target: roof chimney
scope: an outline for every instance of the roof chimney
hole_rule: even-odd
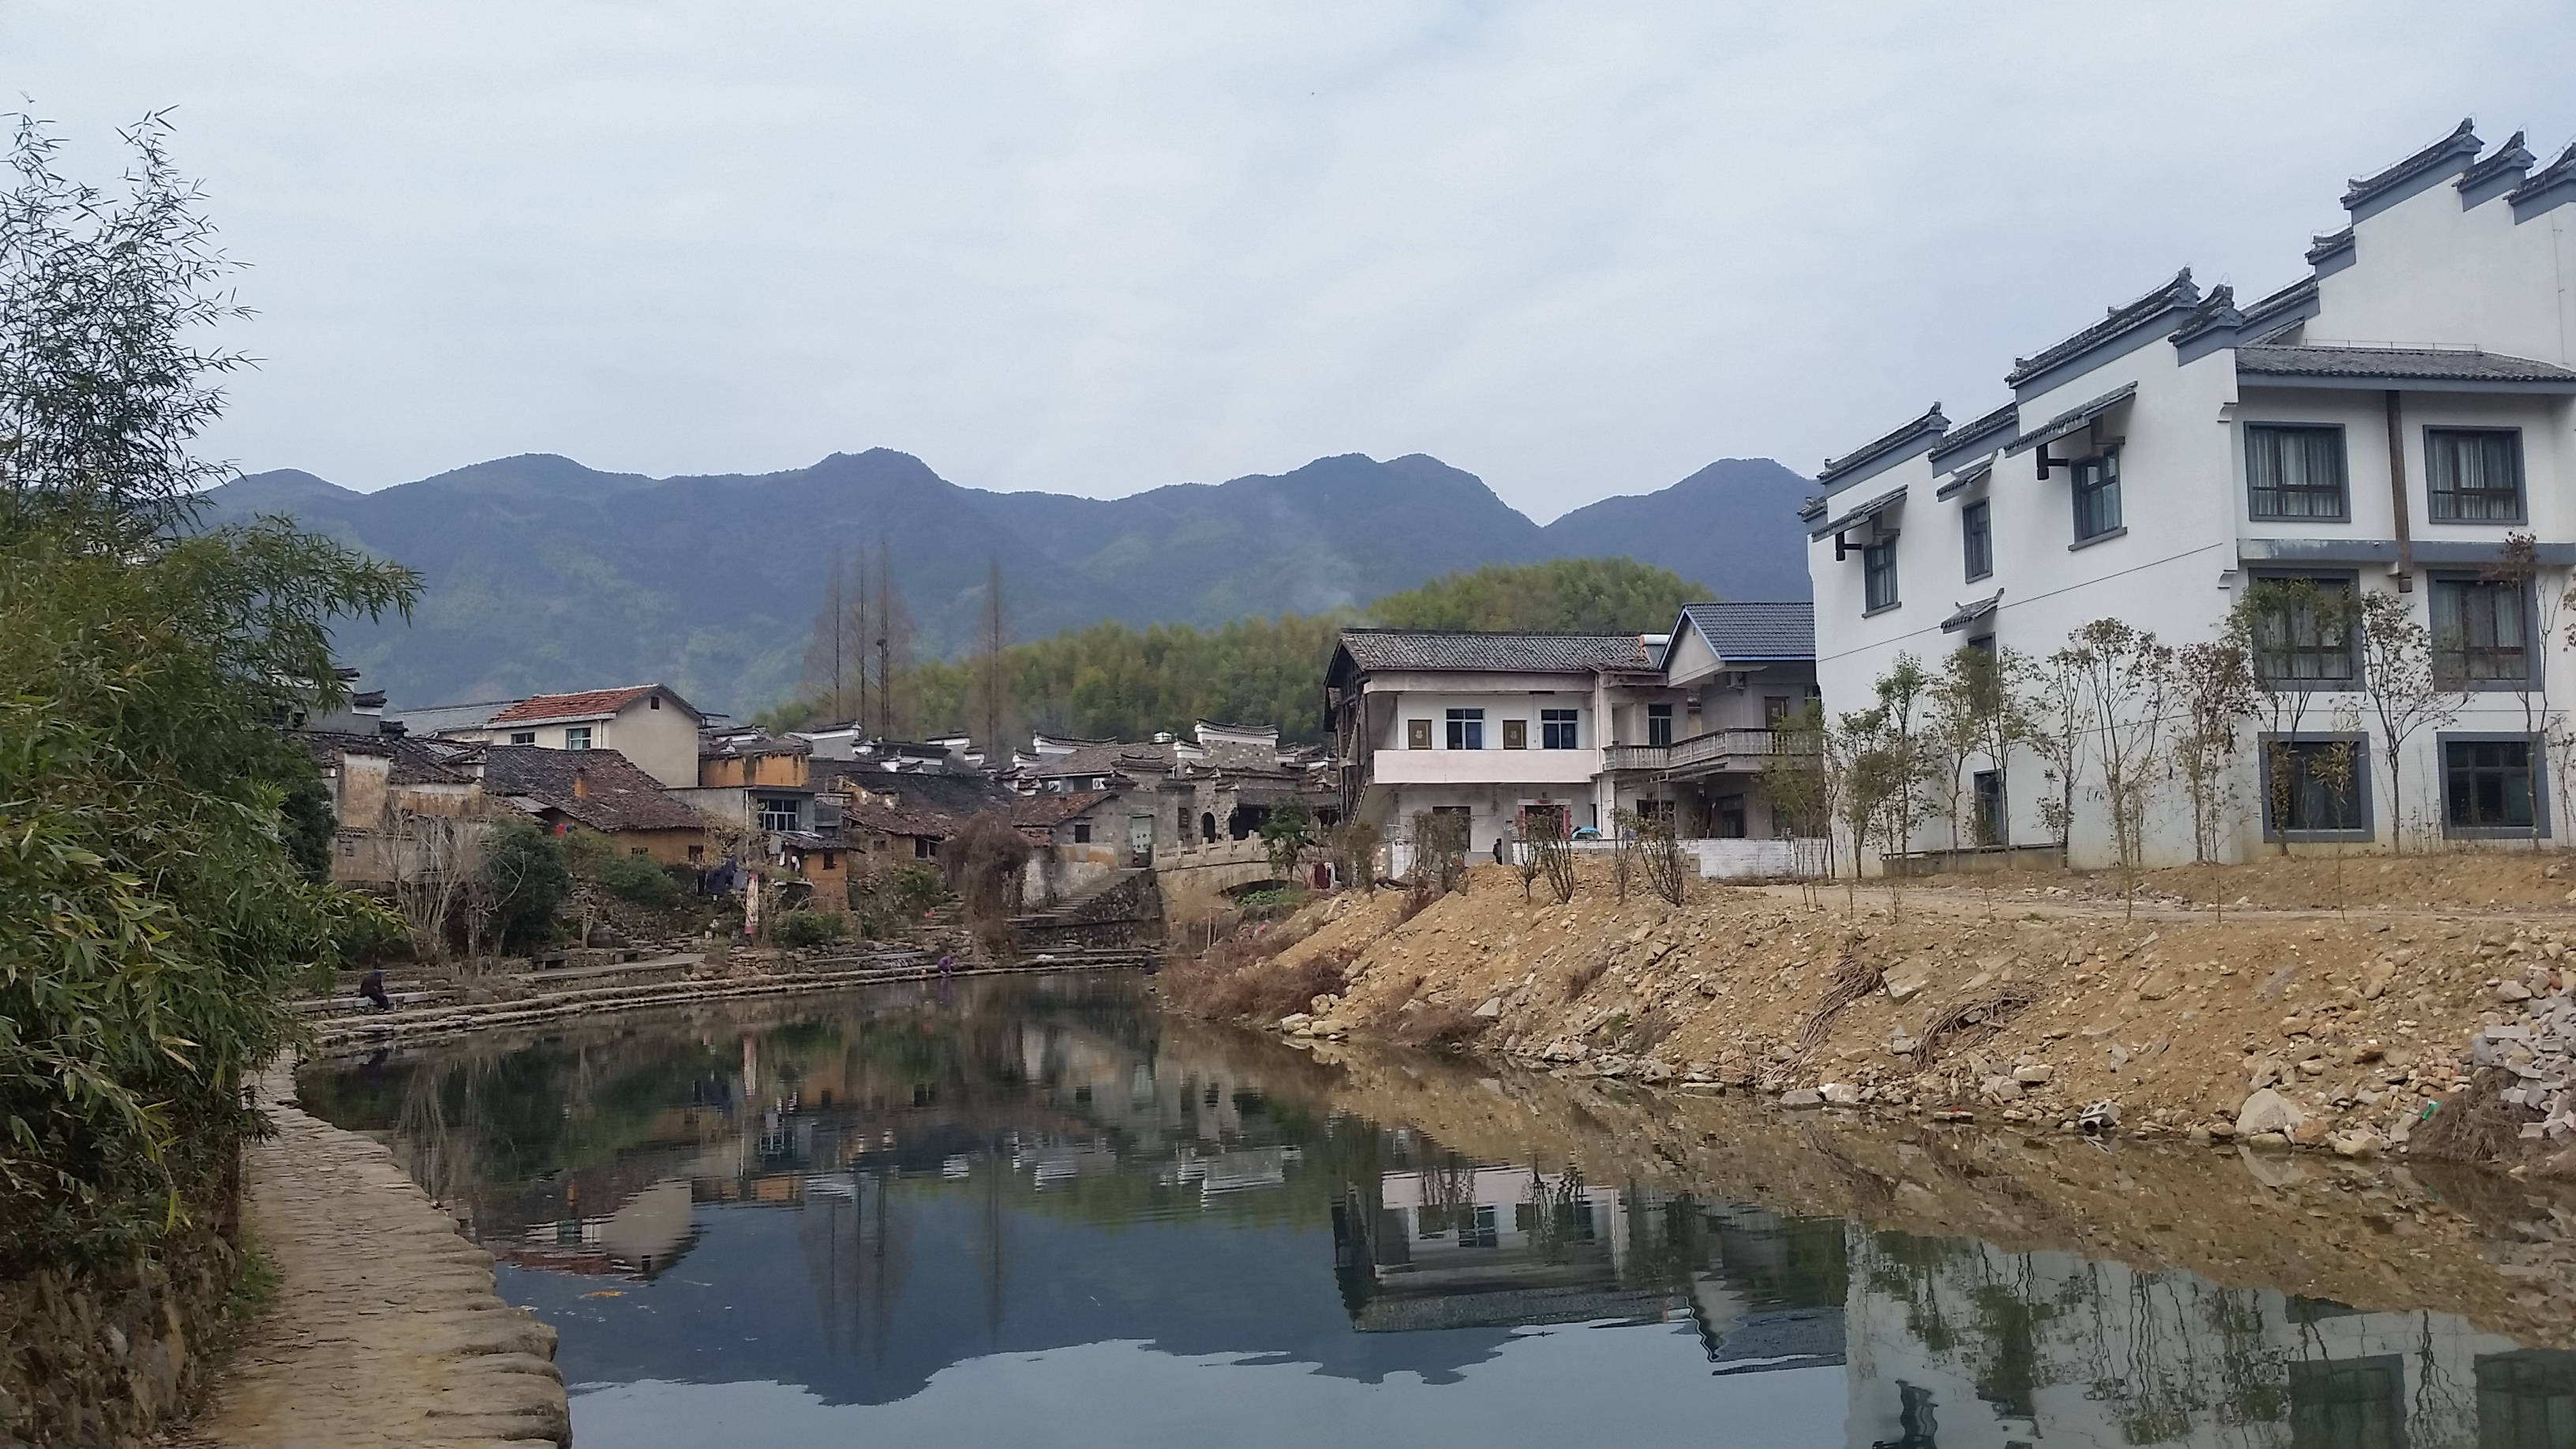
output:
[[[573,773],[571,785],[571,793],[575,799],[586,799],[590,795],[586,769],[578,766]]]

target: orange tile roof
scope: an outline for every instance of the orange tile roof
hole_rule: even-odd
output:
[[[668,690],[657,684],[635,686],[561,694],[535,696],[507,707],[491,717],[490,723],[496,725],[509,723],[567,719],[604,718],[613,715],[635,701],[657,692],[669,694]],[[673,702],[685,704],[672,695]]]

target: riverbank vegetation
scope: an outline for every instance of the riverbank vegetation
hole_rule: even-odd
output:
[[[261,1122],[245,1097],[246,1080],[298,1035],[285,998],[334,963],[347,935],[393,929],[373,904],[323,883],[310,839],[314,767],[278,723],[340,702],[330,624],[406,612],[418,587],[412,574],[276,520],[210,530],[197,528],[193,495],[225,473],[190,450],[222,408],[221,380],[245,359],[207,346],[209,332],[242,316],[196,189],[178,176],[155,118],[126,133],[134,164],[113,191],[64,177],[49,133],[22,121],[9,148],[0,203],[0,1279],[42,1270],[156,1282],[155,1255],[228,1226],[236,1146]],[[0,1423],[0,1437],[61,1435],[62,1424]],[[171,1323],[219,1310],[219,1302],[172,1308]]]

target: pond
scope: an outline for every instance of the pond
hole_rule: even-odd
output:
[[[339,1125],[376,1134],[498,1259],[499,1292],[557,1327],[577,1443],[624,1446],[867,1443],[990,1445],[1536,1444],[2530,1446],[2576,1446],[2576,1202],[2496,1177],[1885,1123],[1501,1073],[1467,1059],[1307,1047],[1158,1013],[1143,977],[1065,974],[625,1015],[308,1066],[302,1102]]]

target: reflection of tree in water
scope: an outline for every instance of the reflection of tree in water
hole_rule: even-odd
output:
[[[1527,1193],[1531,1242],[1545,1263],[1563,1264],[1569,1261],[1577,1244],[1590,1244],[1597,1236],[1591,1220],[1588,1188],[1579,1165],[1570,1161],[1552,1182],[1533,1161]]]
[[[796,1230],[816,1298],[826,1344],[835,1352],[864,1353],[883,1364],[893,1331],[894,1310],[910,1271],[910,1222],[885,1174],[835,1173],[824,1192],[809,1186]]]
[[[2419,1330],[2416,1352],[2418,1377],[2411,1418],[2415,1441],[2410,1449],[2467,1449],[2481,1442],[2474,1385],[2461,1382],[2436,1352],[2431,1312],[2418,1310]]]

